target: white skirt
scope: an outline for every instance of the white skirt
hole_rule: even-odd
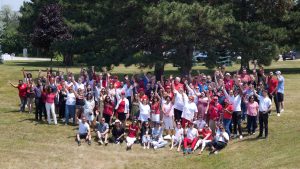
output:
[[[164,115],[163,122],[164,120],[164,125],[165,129],[174,129],[174,124],[172,116],[169,117],[165,116]]]
[[[160,122],[160,114],[152,114],[152,121],[155,122]]]
[[[138,120],[139,120],[143,122],[148,121],[148,119],[151,117],[147,114],[140,114]]]
[[[135,144],[133,143],[137,140],[136,139],[135,137],[131,138],[133,137],[126,137],[126,140],[128,144]]]

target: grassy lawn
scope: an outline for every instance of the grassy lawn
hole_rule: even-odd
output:
[[[300,106],[299,102],[300,98],[300,61],[274,62],[267,70],[281,70],[286,79],[285,110],[281,117],[274,116],[275,112],[269,119],[269,138],[266,140],[256,140],[254,136],[246,137],[240,141],[235,140],[230,142],[228,146],[217,155],[208,156],[208,151],[200,157],[195,155],[183,156],[182,153],[172,152],[167,148],[155,151],[153,150],[143,150],[139,145],[135,145],[132,151],[125,152],[125,144],[120,146],[109,144],[107,147],[99,146],[94,141],[91,146],[84,144],[80,147],[77,146],[75,140],[76,127],[60,125],[57,126],[35,123],[33,114],[21,113],[18,112],[18,99],[17,90],[13,88],[8,84],[8,79],[17,84],[17,80],[22,78],[21,70],[23,66],[27,70],[32,71],[35,78],[39,69],[43,69],[50,64],[46,62],[10,62],[0,65],[0,96],[1,100],[0,105],[0,168],[69,168],[126,168],[130,169],[135,168],[169,168],[173,169],[180,168],[188,168],[192,169],[205,168],[296,168],[300,168],[300,113],[299,115]],[[112,72],[120,74],[139,72],[134,66],[126,68],[120,66]],[[168,74],[176,74],[176,69],[169,65],[165,68]],[[194,69],[207,72],[205,68],[197,65]],[[80,68],[72,68],[71,71],[78,72]],[[234,70],[237,66],[228,69]]]

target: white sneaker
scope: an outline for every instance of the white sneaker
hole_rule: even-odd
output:
[[[216,151],[215,150],[214,154],[218,154],[220,152]]]
[[[146,149],[145,145],[143,148],[144,149]]]
[[[278,118],[280,115],[280,113],[277,113]]]
[[[243,136],[241,135],[240,134],[239,139],[243,139]]]
[[[154,146],[154,150],[155,150],[159,147],[156,146]]]
[[[280,113],[281,111],[281,113],[284,112],[284,109],[281,109]]]

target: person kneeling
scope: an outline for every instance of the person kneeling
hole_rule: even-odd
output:
[[[217,130],[216,135],[213,141],[214,142],[208,143],[208,145],[211,149],[211,152],[209,153],[214,153],[216,154],[222,149],[226,147],[227,143],[229,140],[229,136],[227,132],[225,130],[223,126],[219,126],[221,127]]]
[[[101,146],[103,143],[103,138],[104,140],[105,145],[109,144],[108,143],[107,139],[108,139],[109,126],[106,122],[105,124],[105,118],[101,118],[99,121],[101,122],[96,122],[96,130],[99,141],[98,139],[98,142]]]
[[[126,149],[127,151],[131,149],[132,146],[136,140],[137,134],[139,129],[137,124],[137,120],[134,120],[130,126],[129,127],[128,132],[128,136],[126,138],[127,143],[127,147]]]
[[[152,130],[152,144],[154,149],[156,149],[164,147],[167,143],[168,142],[164,140],[162,136],[163,132],[163,128],[160,125],[160,123],[155,122],[154,127]]]
[[[186,136],[183,141],[184,143],[184,148],[183,152],[184,154],[189,153],[191,153],[195,146],[198,140],[198,131],[195,127],[194,129],[194,124],[190,122],[188,122],[188,128],[184,130]],[[189,149],[188,147],[189,143],[191,145]]]
[[[83,115],[82,119],[78,119],[79,124],[79,128],[76,138],[77,138],[78,146],[82,145],[81,144],[81,143],[80,139],[84,139],[89,142],[88,143],[90,146],[91,144],[91,138],[90,127],[88,123],[87,122],[86,116],[85,118]]]

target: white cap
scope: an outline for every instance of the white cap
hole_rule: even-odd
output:
[[[231,74],[227,72],[225,75],[227,76],[231,76]]]
[[[278,75],[281,75],[281,72],[279,71],[274,72]]]

